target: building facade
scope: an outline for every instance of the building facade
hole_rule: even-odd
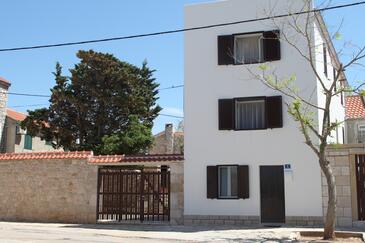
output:
[[[165,125],[165,130],[155,135],[154,136],[154,142],[150,150],[149,149],[149,154],[182,154],[183,152],[184,139],[184,135],[182,131],[174,131],[173,123],[172,125],[171,123]]]
[[[184,211],[185,219],[191,222],[209,219],[211,223],[221,220],[241,219],[245,223],[281,224],[290,221],[301,222],[305,221],[322,222],[323,211],[322,206],[321,172],[317,157],[304,142],[304,138],[299,129],[299,124],[292,119],[287,111],[286,103],[291,103],[291,99],[268,87],[251,74],[262,71],[262,64],[268,65],[280,78],[295,76],[295,83],[302,97],[319,106],[323,106],[325,101],[319,80],[308,61],[303,58],[294,47],[282,38],[284,33],[294,38],[297,47],[306,49],[307,41],[299,34],[293,35],[286,23],[292,19],[283,18],[275,20],[259,21],[185,32],[185,96],[184,101],[185,135],[184,192]],[[270,0],[254,1],[228,0],[187,6],[185,10],[185,28],[218,24],[265,17],[265,12],[275,15],[301,11],[304,5],[303,0],[278,0],[273,7]],[[322,18],[317,14],[314,21],[309,23],[311,47],[313,46],[313,64],[321,78],[329,85],[335,74],[339,63]],[[334,99],[331,109],[332,122],[344,120],[343,96],[339,94]],[[344,130],[341,126],[332,136],[330,143],[343,143]],[[321,127],[321,113],[311,108],[315,125]],[[305,24],[305,17],[298,17],[298,23],[302,28]]]
[[[12,153],[35,152],[39,152],[58,151],[54,149],[51,142],[43,140],[38,136],[33,137],[27,134],[25,130],[21,129],[20,124],[27,116],[24,114],[8,108],[6,110],[6,116],[4,130],[3,134],[4,140],[3,138],[2,151],[4,153]],[[59,151],[63,150],[58,150]]]
[[[347,143],[351,144],[364,143],[365,143],[365,105],[364,98],[358,95],[353,95],[355,96],[347,96],[346,99],[346,120],[345,124],[346,124]]]

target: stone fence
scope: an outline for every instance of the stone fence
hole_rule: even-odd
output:
[[[133,165],[146,166],[157,166],[166,165],[170,167],[171,179],[170,205],[171,224],[177,224],[182,223],[183,209],[183,164],[182,156],[140,156],[136,157],[130,156],[93,156],[91,152],[46,152],[42,153],[0,154],[0,183],[3,187],[0,191],[0,220],[5,221],[44,222],[66,223],[93,224],[97,222],[97,214],[98,166],[129,166]]]
[[[337,194],[337,219],[336,226],[352,226],[357,224],[358,220],[357,190],[356,179],[356,164],[355,159],[356,155],[365,155],[365,144],[349,144],[347,145],[343,145],[330,147],[327,152],[327,156],[332,166],[335,177]],[[328,194],[328,188],[326,180],[322,173],[322,185],[323,211],[325,215],[327,210]]]

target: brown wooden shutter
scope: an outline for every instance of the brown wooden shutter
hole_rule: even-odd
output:
[[[283,121],[282,102],[282,97],[280,96],[274,96],[270,97],[266,97],[266,108],[265,106],[267,121],[267,128],[282,128],[283,126]]]
[[[233,130],[234,128],[234,100],[232,99],[220,99],[219,102],[219,130]]]
[[[211,199],[215,199],[218,198],[218,170],[217,166],[207,166],[207,198]]]
[[[271,31],[265,32],[263,33],[264,59],[264,61],[272,61],[279,60],[281,59],[281,55],[280,36],[280,31],[278,30],[273,30],[275,31]]]
[[[234,39],[233,35],[227,35],[223,36],[218,36],[218,65],[227,65],[234,64],[234,59],[233,55],[234,51]]]
[[[246,165],[242,166],[238,166],[238,198],[246,199],[249,198],[249,167]]]

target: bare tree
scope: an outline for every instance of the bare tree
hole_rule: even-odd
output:
[[[319,165],[326,180],[328,185],[328,201],[327,212],[325,218],[324,239],[335,239],[336,203],[337,196],[335,184],[335,179],[331,165],[329,161],[326,157],[326,150],[330,142],[331,134],[345,121],[334,121],[331,118],[331,108],[334,104],[334,98],[349,92],[354,92],[363,95],[361,89],[364,83],[360,83],[357,87],[350,87],[346,80],[345,71],[353,66],[358,66],[363,67],[362,60],[365,56],[365,47],[358,47],[348,42],[337,53],[331,41],[340,39],[339,29],[331,36],[327,30],[324,21],[320,12],[310,11],[313,8],[311,0],[303,0],[303,8],[300,10],[308,13],[277,19],[272,17],[272,21],[276,28],[280,29],[280,33],[277,37],[282,42],[286,43],[306,61],[313,72],[317,80],[318,87],[314,87],[313,94],[319,89],[324,98],[324,103],[318,103],[316,97],[312,96],[304,95],[296,83],[297,78],[295,74],[288,74],[284,77],[279,75],[274,64],[262,64],[256,69],[245,67],[254,78],[259,80],[266,86],[281,93],[288,98],[286,103],[289,113],[293,119],[299,123],[300,130],[304,137],[306,143],[318,158]],[[332,80],[323,74],[323,70],[319,68],[318,53],[323,54],[327,49],[331,58],[331,63],[335,71]],[[339,59],[349,48],[351,52],[348,63],[341,63]],[[316,31],[318,32],[324,41],[320,43],[315,39]],[[275,11],[271,10],[265,12],[269,16],[273,16]],[[328,0],[325,4],[329,5]]]

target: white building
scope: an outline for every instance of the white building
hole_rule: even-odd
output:
[[[303,58],[295,48],[282,38],[284,33],[292,37],[297,47],[302,48],[305,55],[307,42],[299,33],[293,34],[286,24],[291,18],[283,18],[274,20],[259,21],[185,32],[185,146],[184,185],[184,213],[186,220],[242,219],[242,223],[283,223],[293,220],[320,223],[323,214],[322,201],[321,176],[318,159],[304,142],[304,138],[299,129],[299,124],[293,120],[287,112],[285,104],[293,100],[267,87],[253,76],[251,72],[258,72],[260,63],[267,63],[281,77],[296,76],[296,84],[302,97],[309,99],[316,105],[323,106],[324,98],[319,81],[308,61]],[[258,1],[238,0],[228,0],[186,6],[185,12],[185,28],[211,25],[265,17],[269,11],[274,15],[298,12],[303,9],[303,0],[262,0]],[[314,57],[314,62],[318,75],[324,79],[333,80],[334,69],[339,63],[322,18],[317,15],[317,20],[309,24]],[[344,110],[340,95],[334,99],[331,118],[335,121],[344,121]],[[331,142],[342,143],[344,130],[340,128],[332,137]],[[321,126],[321,114],[314,110],[314,121]],[[303,27],[306,14],[298,18],[299,26]]]

